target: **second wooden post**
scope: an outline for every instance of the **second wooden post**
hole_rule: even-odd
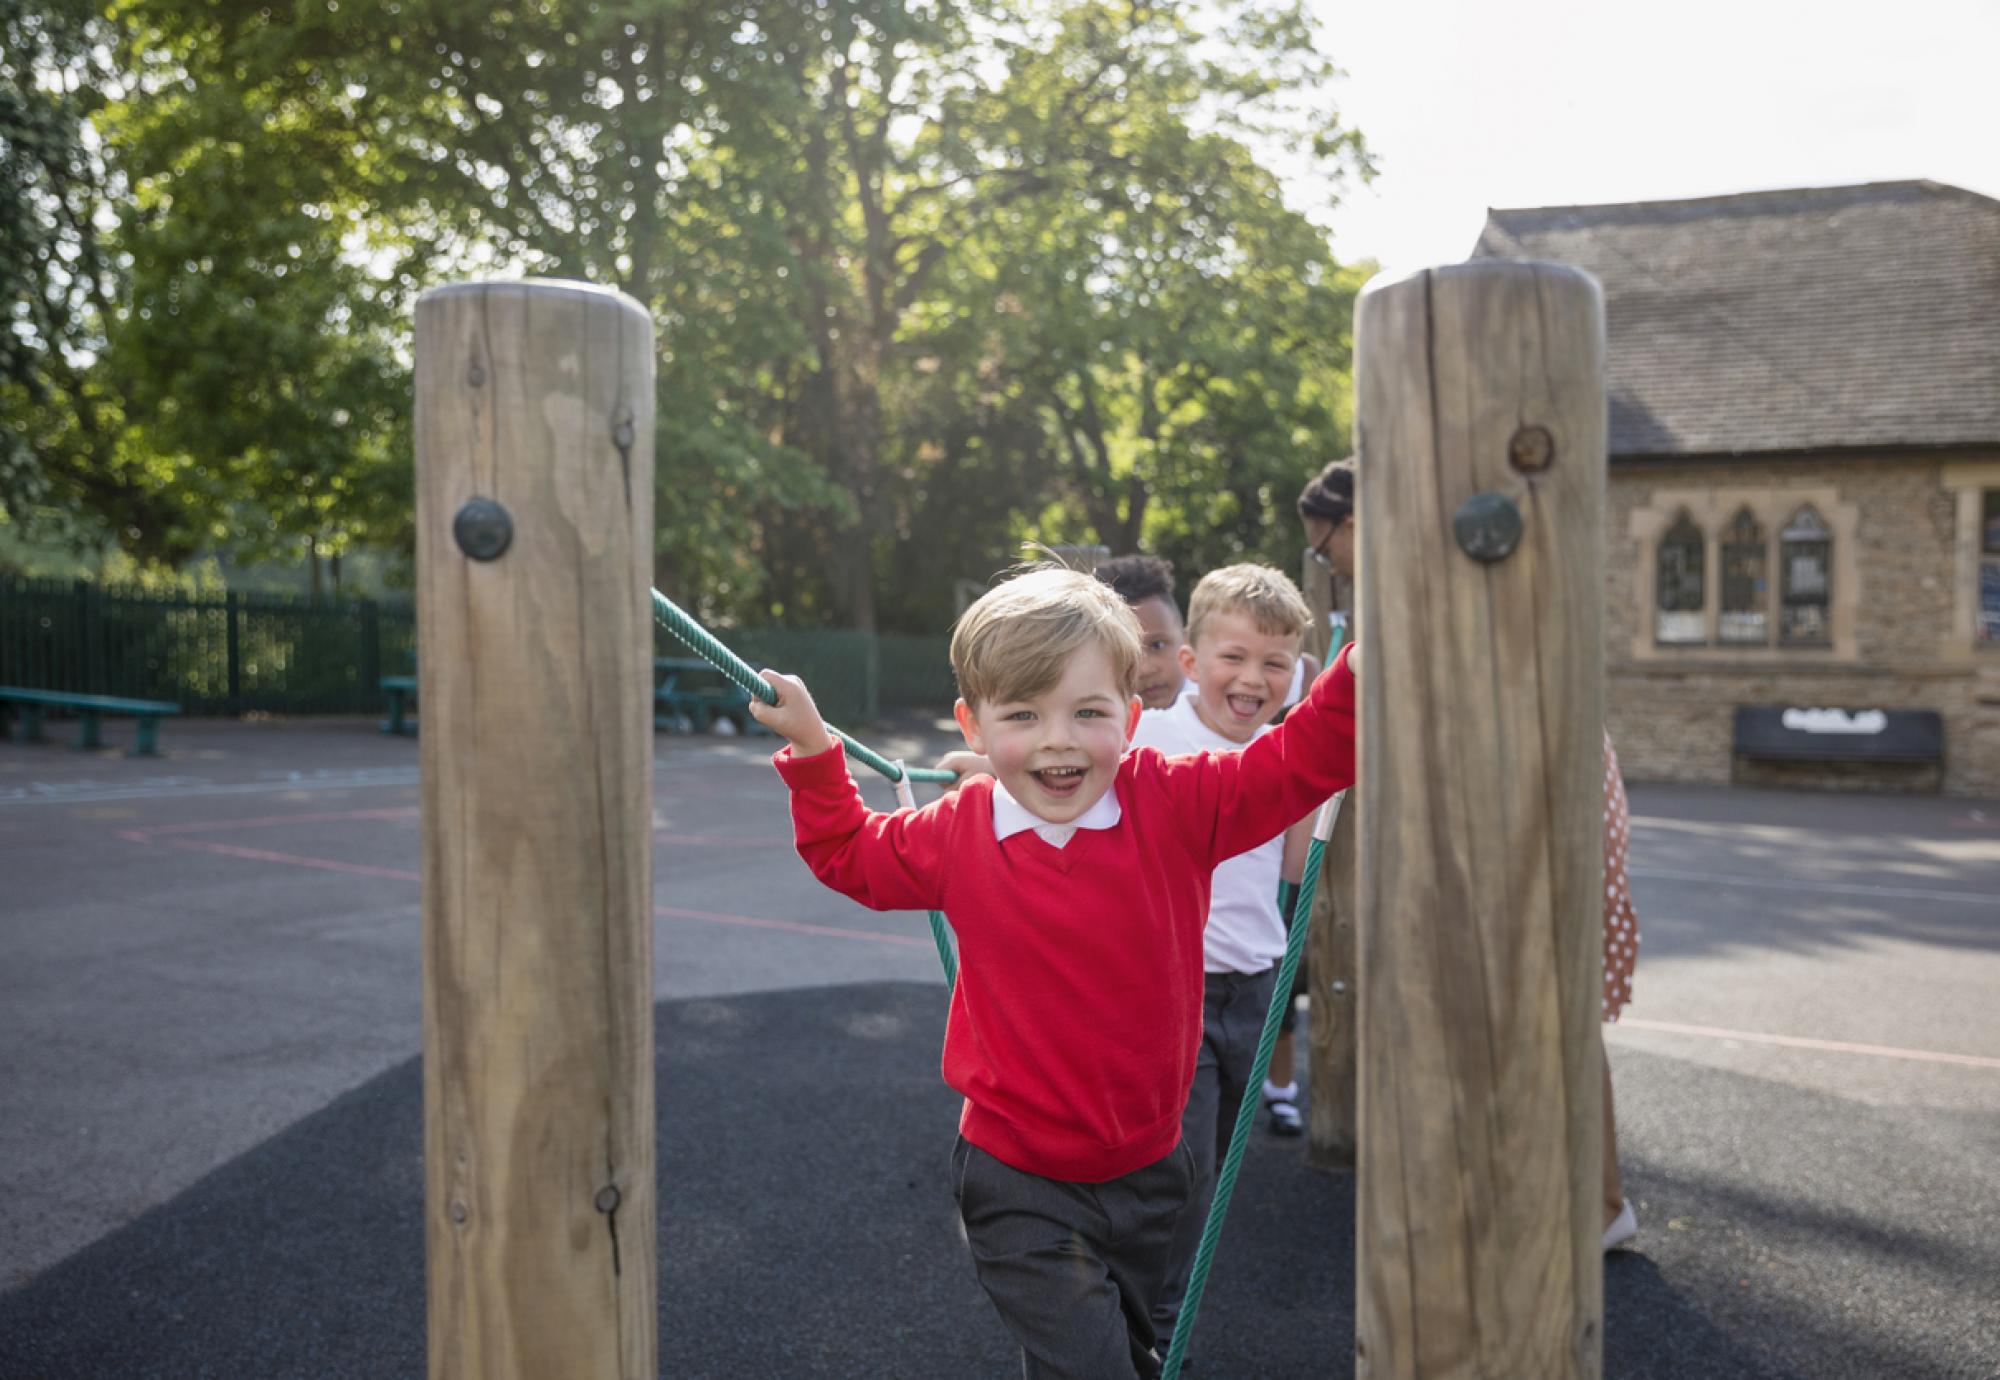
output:
[[[570,283],[486,283],[434,289],[419,300],[416,327],[416,499],[422,780],[425,1144],[429,1373],[433,1380],[652,1380],[658,1374],[651,933],[651,628],[648,591],[653,531],[653,336],[645,310],[621,295]]]
[[[1360,997],[1357,1374],[1364,1377],[1527,1376],[1555,1380],[1602,1374],[1599,991],[1602,833],[1601,572],[1606,431],[1602,295],[1587,274],[1554,265],[1480,260],[1369,287],[1356,313],[1362,738],[1360,768]]]
[[[1350,1171],[1355,1167],[1357,1139],[1356,1108],[1356,937],[1355,933],[1357,806],[1352,796],[1344,804],[1327,845],[1313,908],[1305,961],[1310,987],[1306,1161],[1321,1170]],[[1313,621],[1304,648],[1324,664],[1330,659],[1332,638],[1329,616],[1335,609],[1352,616],[1351,585],[1309,554],[1302,559],[1301,586]]]

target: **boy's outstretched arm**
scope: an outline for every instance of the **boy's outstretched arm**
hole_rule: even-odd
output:
[[[1183,816],[1216,863],[1275,837],[1354,781],[1356,728],[1354,663],[1356,646],[1349,644],[1278,727],[1262,735],[1240,752],[1204,754],[1167,763]]]
[[[934,909],[941,907],[950,813],[934,805],[924,810],[880,814],[867,809],[847,768],[845,753],[830,735],[802,680],[766,670],[761,673],[779,692],[779,704],[770,707],[753,700],[751,708],[758,720],[786,738],[789,745],[773,761],[792,793],[792,813],[797,851],[820,882],[875,910]]]

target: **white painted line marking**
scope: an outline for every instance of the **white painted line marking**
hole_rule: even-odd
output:
[[[34,783],[30,786],[0,790],[0,807],[12,805],[61,805],[149,799],[175,799],[244,794],[268,794],[308,790],[380,788],[418,785],[417,769],[410,767],[336,775],[280,776],[254,782],[214,783],[195,778],[157,778],[124,786],[88,781],[71,784]]]
[[[1659,1032],[1837,1053],[1865,1055],[2000,1070],[2000,1058],[1959,1054],[1743,1031],[1622,1016],[1616,1025]]]
[[[1990,906],[2000,916],[2000,897],[1994,894],[1925,888],[1895,887],[1850,883],[1816,882],[1778,877],[1761,878],[1730,874],[1675,869],[1631,867],[1628,875],[1640,878],[1692,881],[1714,885],[1888,897],[1892,898],[1941,900]]]

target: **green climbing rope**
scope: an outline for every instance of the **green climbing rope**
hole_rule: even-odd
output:
[[[1285,952],[1279,966],[1273,1000],[1267,1015],[1225,1159],[1218,1172],[1215,1191],[1193,1263],[1161,1379],[1178,1380],[1241,1162],[1262,1100],[1259,1092],[1266,1077],[1286,1006],[1290,1003],[1295,975],[1303,952],[1326,847],[1324,835],[1332,832],[1330,819],[1323,828],[1316,828],[1309,849]],[[1341,798],[1337,796],[1326,808],[1336,816]]]
[[[1190,1274],[1161,1380],[1178,1380],[1226,1213],[1261,1098],[1261,1092],[1286,1008],[1291,1004],[1295,975],[1303,954],[1326,847],[1345,796],[1344,791],[1325,804],[1316,823],[1296,898],[1286,947],[1247,1085],[1249,1089],[1241,1104]],[[1330,667],[1349,639],[1346,625],[1336,628],[1326,657]]]
[[[777,691],[750,666],[659,590],[650,591],[656,621],[678,640],[709,663],[736,686],[767,705],[777,703]],[[831,724],[827,730],[844,744],[849,755],[894,783],[916,782],[949,783],[958,780],[955,772],[926,768],[910,768],[884,757]],[[956,984],[956,961],[947,921],[940,911],[930,911],[929,920],[949,989]]]

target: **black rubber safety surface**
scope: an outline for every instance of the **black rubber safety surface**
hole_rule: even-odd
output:
[[[936,985],[883,983],[664,1003],[658,1009],[663,1374],[676,1377],[1005,1377],[1019,1374],[1015,1351],[977,1286],[957,1233],[946,1172],[958,1105],[936,1074],[944,1011]],[[1653,1055],[1622,1052],[1617,1065],[1628,1187],[1642,1218],[1641,1250],[1607,1262],[1606,1374],[1613,1377],[1990,1377],[2000,1374],[2000,1222],[1993,1185],[2000,1135],[1958,1113],[1879,1109]],[[413,1059],[342,1097],[0,1299],[0,1378],[118,1377],[417,1377],[425,1369],[420,1069]],[[1347,1374],[1353,1345],[1353,1182],[1305,1169],[1296,1146],[1260,1133],[1246,1166],[1196,1335],[1192,1376],[1261,1379]]]

